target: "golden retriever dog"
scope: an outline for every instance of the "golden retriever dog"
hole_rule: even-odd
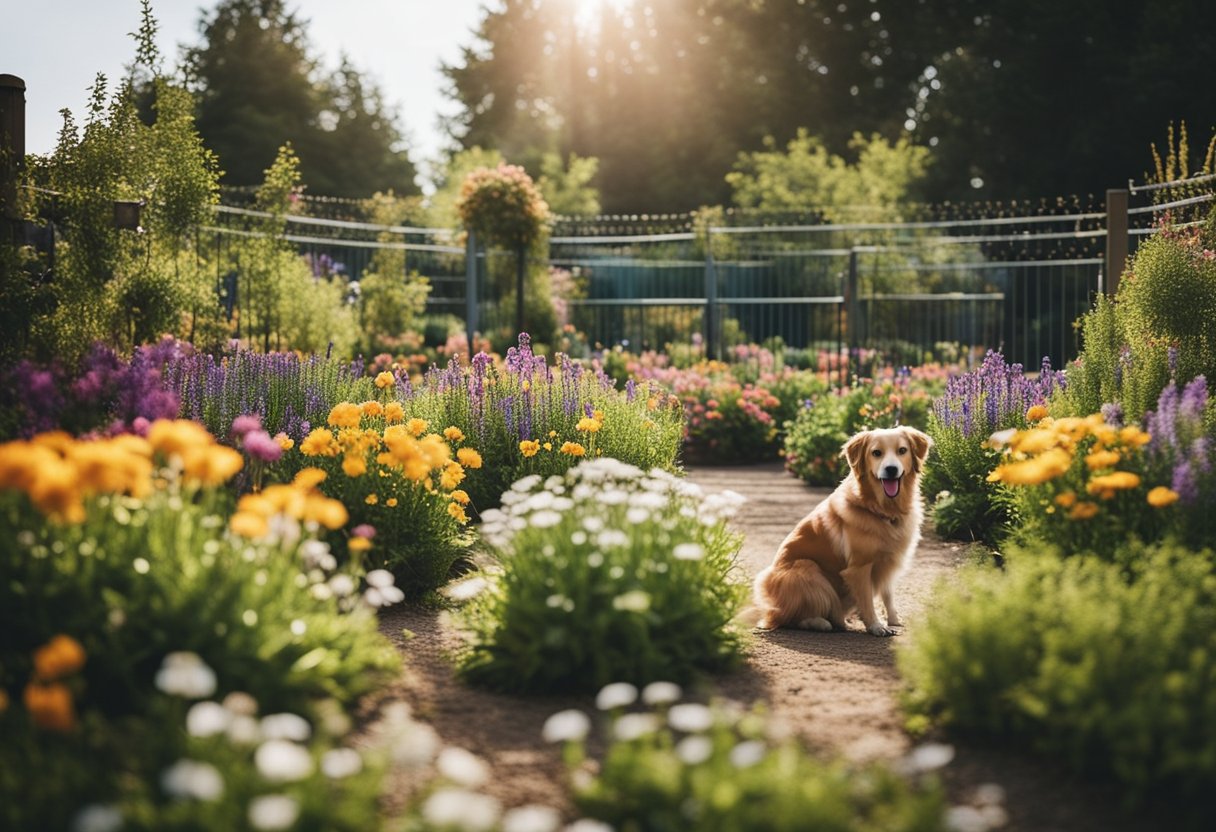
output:
[[[863,431],[852,437],[842,448],[851,472],[828,498],[815,507],[783,541],[772,564],[757,575],[754,586],[755,600],[761,612],[758,626],[763,629],[790,627],[819,631],[846,630],[845,616],[855,607],[869,634],[890,637],[901,623],[892,595],[896,578],[907,567],[919,541],[924,509],[917,482],[933,440],[928,435],[909,427]],[[886,625],[877,618],[874,598],[880,595],[886,610]]]

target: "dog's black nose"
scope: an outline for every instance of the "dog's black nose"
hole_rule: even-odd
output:
[[[898,467],[894,465],[888,465],[883,468],[884,479],[894,479],[898,477]]]

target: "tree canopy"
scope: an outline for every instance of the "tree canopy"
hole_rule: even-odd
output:
[[[1206,83],[1208,34],[1216,27],[1216,5],[1200,0],[1073,0],[694,0],[604,0],[594,20],[578,16],[571,0],[505,0],[487,10],[474,42],[445,71],[462,110],[447,126],[462,147],[492,147],[536,173],[545,153],[598,158],[603,207],[610,212],[681,210],[728,201],[732,192],[725,178],[742,152],[764,151],[766,137],[783,146],[804,129],[828,151],[855,163],[860,147],[849,147],[856,133],[931,147],[934,157],[918,195],[928,199],[1020,198],[1101,191],[1143,174],[1150,164],[1149,146],[1172,121],[1188,120],[1198,131],[1212,127],[1216,88]]]
[[[186,74],[198,100],[197,127],[205,143],[220,159],[226,185],[258,185],[282,145],[290,142],[299,156],[302,182],[313,192],[333,196],[363,197],[390,189],[401,195],[417,193],[414,166],[406,152],[396,114],[385,103],[378,88],[344,57],[336,70],[328,73],[311,53],[306,34],[306,22],[287,10],[285,0],[224,0],[199,22],[203,43],[186,51]]]

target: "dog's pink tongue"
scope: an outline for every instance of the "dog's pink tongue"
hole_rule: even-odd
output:
[[[892,499],[897,496],[900,490],[900,479],[883,479],[881,480],[885,494]]]

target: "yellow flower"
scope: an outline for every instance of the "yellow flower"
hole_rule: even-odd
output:
[[[361,552],[366,551],[371,548],[372,544],[371,541],[363,537],[353,537],[348,542],[348,549],[353,552]]]
[[[1179,500],[1179,494],[1171,489],[1163,486],[1159,486],[1150,490],[1147,495],[1147,502],[1152,506],[1156,508],[1166,507]]]
[[[1088,501],[1083,501],[1075,504],[1069,512],[1067,516],[1069,520],[1086,520],[1092,518],[1098,513],[1099,509],[1098,504]]]
[[[453,461],[446,464],[440,478],[440,485],[443,490],[447,491],[451,491],[455,489],[465,477],[465,472],[462,466],[457,462]]]
[[[366,461],[363,456],[348,455],[344,457],[342,465],[344,473],[349,477],[353,478],[361,476],[366,473],[367,469]]]
[[[244,460],[242,455],[234,449],[217,445],[208,447],[196,448],[186,451],[183,455],[183,473],[184,477],[208,486],[220,485],[236,474],[243,466]]]
[[[1085,462],[1090,470],[1095,470],[1113,467],[1121,458],[1120,453],[1110,450],[1096,450],[1085,456]]]
[[[327,420],[328,425],[339,427],[358,427],[362,416],[362,411],[358,405],[348,402],[342,402],[332,408]]]
[[[467,522],[467,516],[462,506],[456,502],[449,502],[447,509],[448,514],[461,523]]]
[[[576,426],[576,430],[583,432],[594,433],[599,431],[601,427],[601,422],[593,418],[584,417],[579,420]]]
[[[1034,405],[1029,408],[1026,413],[1026,419],[1030,422],[1036,422],[1041,420],[1049,414],[1046,407],[1042,405]]]
[[[385,505],[389,507],[396,507],[398,504],[398,499],[394,497],[385,500]]]
[[[428,426],[428,422],[420,418],[411,418],[405,426],[414,437],[420,437],[426,430]]]
[[[1122,442],[1127,445],[1133,447],[1140,447],[1151,441],[1151,435],[1135,426],[1127,426],[1120,430],[1119,435]]]
[[[563,443],[559,452],[578,457],[584,456],[586,451],[583,445],[568,441]]]
[[[1059,443],[1059,439],[1056,434],[1049,430],[1043,429],[1034,429],[1016,434],[1011,444],[1014,450],[1027,455],[1040,454],[1056,447]]]
[[[1012,485],[1031,485],[1040,484],[1060,476],[1068,470],[1071,460],[1067,452],[1059,448],[1053,448],[1038,456],[1022,461],[1003,464],[997,467],[986,479],[990,482],[1002,482]]]
[[[377,388],[382,389],[392,386],[395,382],[395,378],[391,372],[384,371],[378,374],[375,378],[375,384]]]
[[[333,433],[326,428],[316,428],[303,440],[300,446],[300,452],[306,456],[322,456],[331,457],[336,455],[339,449]]]
[[[523,392],[529,392],[531,385],[529,381],[525,379],[521,384],[521,388]]]
[[[478,469],[482,467],[483,461],[480,453],[473,449],[469,448],[462,448],[457,450],[457,458],[462,465],[467,468]]]
[[[1054,500],[1055,504],[1063,508],[1070,508],[1076,503],[1077,499],[1076,493],[1070,490],[1070,491],[1063,492],[1056,496]]]
[[[379,401],[371,400],[361,404],[360,408],[363,414],[370,417],[374,417],[383,415],[385,408]]]
[[[295,476],[291,484],[298,488],[306,490],[311,489],[323,482],[327,477],[327,473],[319,468],[311,467],[307,467],[300,470]]]
[[[553,450],[553,446],[551,442],[545,441],[542,446],[544,450],[549,451]]]
[[[285,432],[279,432],[274,438],[275,440],[282,450],[291,450],[295,445],[294,441]]]
[[[461,442],[464,438],[464,434],[457,426],[450,426],[444,430],[444,437],[450,441],[455,442]]]
[[[71,695],[67,687],[61,683],[48,684],[30,683],[24,690],[24,703],[31,720],[41,728],[63,732],[71,731],[75,727],[76,721]]]
[[[1087,485],[1087,491],[1092,494],[1104,491],[1113,491],[1137,488],[1141,482],[1141,478],[1134,473],[1123,471],[1117,471],[1112,473],[1092,478]]]
[[[659,398],[651,396],[647,401],[647,408],[652,411],[656,410],[659,405]]]
[[[399,422],[404,420],[404,410],[402,405],[397,402],[390,402],[385,406],[384,417],[389,422]]]
[[[61,634],[55,636],[46,644],[36,650],[33,657],[36,677],[42,681],[51,681],[78,671],[85,663],[85,652],[79,642],[69,636]]]
[[[656,427],[656,423],[648,418],[642,423],[642,427],[648,430],[652,429]]]
[[[458,489],[451,492],[449,496],[451,500],[462,505],[467,505],[470,501],[469,495],[463,490]]]
[[[556,430],[550,430],[548,434],[549,438],[556,438],[558,434]]]
[[[366,495],[364,502],[368,505],[374,505],[378,504],[379,500],[378,495],[373,493]]]
[[[345,525],[349,518],[346,508],[341,502],[318,495],[309,495],[305,502],[303,514],[303,519],[317,522],[329,529],[334,530]]]
[[[540,443],[534,440],[524,440],[519,443],[519,449],[524,457],[532,457],[540,450]]]
[[[187,448],[213,445],[214,441],[210,434],[199,424],[190,420],[155,420],[149,428],[147,439],[153,450],[168,456],[183,453]]]
[[[231,516],[229,523],[229,528],[233,533],[246,538],[258,538],[267,534],[269,529],[268,523],[265,516],[248,511],[238,511]]]

